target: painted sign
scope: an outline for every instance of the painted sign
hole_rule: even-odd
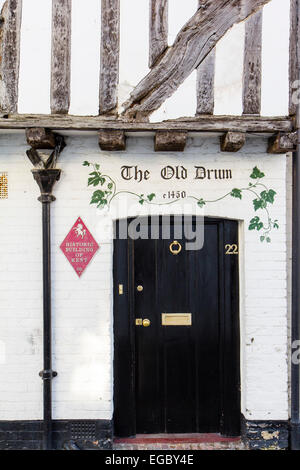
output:
[[[60,246],[62,251],[72,266],[79,277],[80,277],[91,260],[99,248],[99,246],[89,231],[80,217],[79,217]]]
[[[7,199],[8,197],[8,176],[6,172],[4,173],[0,173],[0,199]]]
[[[170,190],[160,195],[153,192],[147,194],[124,189],[119,189],[119,181],[105,172],[103,173],[100,164],[84,161],[82,166],[92,167],[93,171],[89,173],[88,182],[88,186],[96,187],[99,186],[92,194],[90,204],[95,204],[98,209],[109,208],[113,200],[120,195],[124,196],[125,194],[136,199],[141,205],[152,204],[150,205],[162,206],[177,202],[181,199],[188,199],[196,204],[201,208],[205,206],[219,202],[224,199],[233,198],[241,201],[245,195],[249,195],[252,199],[253,212],[254,217],[250,219],[248,229],[260,232],[260,241],[269,243],[271,242],[270,233],[275,229],[279,229],[279,224],[277,219],[272,219],[270,215],[270,210],[275,200],[276,191],[268,187],[265,179],[265,175],[256,165],[252,170],[249,176],[249,180],[248,185],[241,187],[234,187],[213,199],[207,198],[202,194],[197,195],[189,193],[184,190]],[[231,180],[233,176],[232,169],[208,169],[202,166],[194,166],[194,179],[199,180],[205,179],[226,180]],[[121,177],[123,181],[129,181],[133,179],[139,183],[150,178],[150,170],[142,170],[137,166],[123,166],[121,168]],[[188,170],[183,166],[174,166],[168,165],[161,169],[161,176],[163,180],[175,179],[184,180],[188,177]],[[231,252],[227,254],[237,254]],[[172,199],[168,202],[166,199]],[[200,186],[197,190],[201,190]]]

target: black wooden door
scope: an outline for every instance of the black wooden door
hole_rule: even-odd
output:
[[[114,397],[115,411],[114,418],[116,434],[121,436],[143,433],[165,433],[220,432],[231,435],[239,434],[239,340],[238,317],[238,249],[232,245],[237,245],[237,222],[206,219],[204,230],[204,247],[200,250],[186,250],[186,239],[179,240],[180,245],[169,246],[174,240],[174,225],[171,220],[170,239],[115,241],[115,283],[123,286],[123,292],[115,288],[115,380]],[[178,246],[181,250],[176,254]]]

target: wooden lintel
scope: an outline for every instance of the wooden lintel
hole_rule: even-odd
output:
[[[120,130],[102,129],[99,132],[99,145],[101,149],[101,150],[112,151],[122,151],[126,149],[126,140],[124,131]]]
[[[222,136],[220,140],[221,144],[221,150],[225,152],[236,152],[238,151],[244,146],[246,138],[246,134],[243,132],[228,132]]]
[[[50,130],[45,128],[38,127],[36,128],[26,128],[26,136],[27,142],[32,148],[37,149],[54,149],[56,145],[56,138],[54,133]]]
[[[159,131],[155,133],[154,147],[155,151],[184,151],[186,143],[188,133],[185,131]]]
[[[42,127],[54,130],[71,130],[98,131],[99,129],[116,130],[121,130],[125,132],[155,132],[159,130],[167,130],[195,132],[243,132],[267,134],[273,134],[277,132],[292,132],[294,129],[294,119],[287,117],[270,117],[248,116],[210,116],[184,117],[174,120],[169,120],[155,123],[134,121],[128,121],[105,116],[83,116],[61,115],[24,115],[20,114],[0,117],[0,129],[21,129]]]
[[[269,138],[268,153],[273,154],[283,154],[296,150],[297,142],[297,131],[290,133],[280,133],[280,132]]]

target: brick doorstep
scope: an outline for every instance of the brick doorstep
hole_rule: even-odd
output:
[[[115,439],[113,443],[113,449],[116,450],[246,450],[247,448],[240,438],[226,438],[219,435],[211,434],[173,435],[169,435],[150,435],[136,436],[135,438]]]
[[[209,443],[200,442],[202,443],[175,443],[171,444],[161,443],[138,444],[120,443],[113,443],[113,450],[247,450],[246,445],[240,441],[237,442],[225,443],[221,442]]]

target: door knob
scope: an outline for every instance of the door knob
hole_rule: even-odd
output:
[[[144,291],[143,290],[143,286],[142,285],[138,285],[137,287],[137,291],[140,292]]]
[[[144,327],[146,327],[150,326],[151,323],[149,319],[143,319],[142,323]]]

